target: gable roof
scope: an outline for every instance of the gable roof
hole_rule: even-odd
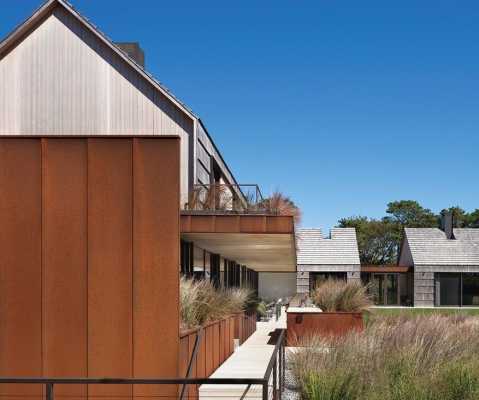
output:
[[[75,10],[71,4],[64,0],[47,0],[44,4],[39,7],[29,18],[14,29],[0,44],[0,60],[13,48],[31,32],[43,22],[53,11],[58,6],[62,7],[73,16],[86,28],[105,44],[141,76],[145,80],[159,91],[189,117],[194,120],[199,119],[187,106],[178,99],[162,84],[158,81],[117,46],[102,32],[85,17]]]
[[[437,228],[405,228],[405,240],[408,244],[414,265],[448,265],[452,266],[457,265],[466,266],[479,265],[479,228],[457,228],[453,230],[456,240],[447,239],[445,233],[441,230]]]
[[[320,229],[310,229],[301,229],[297,230],[297,259],[298,265],[359,265],[360,261],[355,228],[333,228],[331,231],[331,239],[324,238]]]

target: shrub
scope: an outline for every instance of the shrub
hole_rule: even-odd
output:
[[[251,290],[241,288],[227,289],[216,289],[210,281],[204,280],[195,280],[182,277],[180,280],[180,323],[182,329],[186,329],[200,326],[208,322],[220,319],[237,312],[245,310],[251,295]]]
[[[294,352],[290,357],[292,372],[303,396],[307,400],[331,399],[332,394],[342,391],[343,398],[375,400],[436,400],[470,400],[479,398],[479,319],[475,317],[466,317],[431,315],[412,318],[388,318],[371,322],[363,332],[353,332],[341,337],[312,337],[302,343],[304,347]],[[354,382],[353,388],[346,391],[346,383],[342,381],[350,380]],[[330,387],[329,394],[324,394],[324,387]],[[337,378],[329,377],[333,373],[337,374]]]
[[[270,214],[276,215],[293,216],[295,222],[298,226],[301,221],[302,214],[300,209],[289,197],[278,191],[274,191],[270,197],[265,199],[258,203],[258,209],[266,212]]]
[[[311,298],[314,304],[326,312],[334,312],[338,311],[349,312],[361,312],[366,310],[373,304],[370,297],[367,292],[367,287],[358,282],[349,282],[342,280],[328,279],[321,283],[312,291]]]
[[[303,397],[312,400],[352,400],[357,399],[358,393],[355,377],[355,374],[351,373],[351,370],[343,369],[334,369],[321,374],[314,372],[309,373],[305,379],[303,389]]]

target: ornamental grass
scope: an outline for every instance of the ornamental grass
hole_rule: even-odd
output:
[[[412,318],[388,318],[375,320],[362,332],[354,332],[342,337],[311,337],[301,344],[306,347],[296,350],[289,359],[293,374],[302,398],[306,400],[437,400],[466,400],[479,399],[479,319],[474,317],[431,315]]]

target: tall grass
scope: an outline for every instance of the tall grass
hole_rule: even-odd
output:
[[[339,311],[348,312],[361,312],[367,310],[373,303],[367,292],[367,287],[362,285],[360,282],[348,282],[343,280],[333,279],[328,279],[315,287],[311,294],[311,299],[314,304],[326,312],[335,312]]]
[[[465,317],[432,315],[413,318],[389,318],[374,321],[362,333],[354,332],[342,337],[314,337],[309,339],[304,348],[297,351],[291,356],[290,365],[303,397],[308,400],[341,399],[360,400],[431,400],[435,399],[448,400],[466,400],[479,399],[479,319],[475,317]]]
[[[182,277],[180,280],[180,318],[181,329],[186,329],[200,326],[208,322],[220,319],[237,312],[245,310],[251,301],[252,293],[249,289],[240,288],[228,289],[216,289],[210,281],[204,280],[195,280]]]

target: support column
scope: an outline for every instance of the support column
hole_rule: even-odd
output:
[[[360,272],[359,270],[357,271],[351,271],[347,272],[347,281],[350,282],[361,282]]]
[[[414,276],[414,307],[434,307],[434,293],[435,287],[434,272],[422,272],[419,267],[415,269]]]
[[[297,274],[297,293],[309,293],[309,289],[310,285],[309,281],[310,279],[310,273],[305,271],[298,271]]]

